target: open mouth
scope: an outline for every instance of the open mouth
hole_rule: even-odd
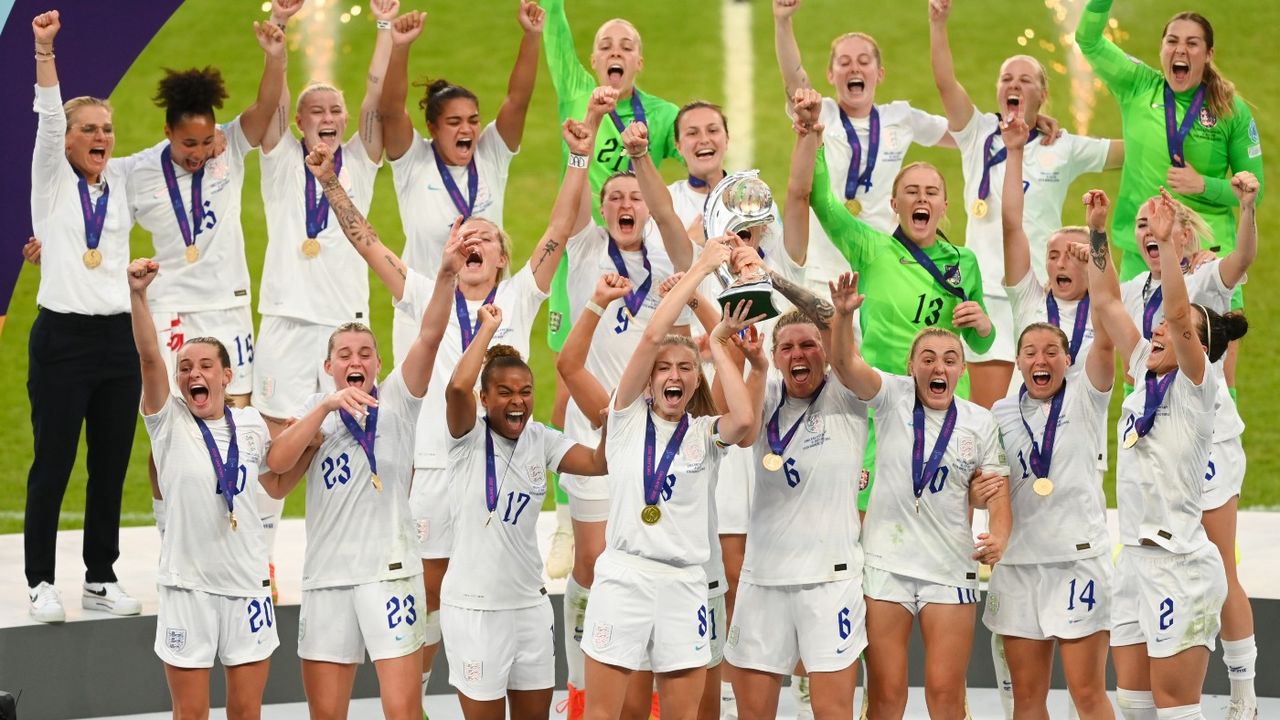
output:
[[[459,137],[456,141],[456,146],[459,151],[463,152],[467,152],[471,150],[473,145],[473,140],[469,137]]]
[[[927,226],[931,218],[930,211],[923,207],[918,207],[912,211],[910,218],[912,226],[919,230],[924,230]]]
[[[629,232],[634,230],[636,225],[636,220],[633,214],[623,214],[619,216],[618,224],[623,231]]]
[[[209,390],[207,386],[198,382],[191,384],[189,390],[193,401],[199,404],[203,404],[209,398]]]
[[[1185,81],[1189,75],[1190,71],[1189,63],[1180,60],[1176,60],[1171,63],[1171,69],[1175,79],[1181,81]]]
[[[106,151],[105,147],[94,147],[89,150],[90,157],[96,160],[105,160]]]
[[[1144,244],[1144,249],[1148,256],[1154,260],[1158,260],[1160,255],[1159,248],[1159,244],[1153,240],[1149,240]]]
[[[1009,95],[1006,99],[1006,108],[1008,112],[1013,113],[1020,107],[1021,101],[1021,97],[1018,95]]]
[[[683,396],[683,389],[678,385],[666,385],[663,390],[663,397],[666,402],[674,404],[679,402]]]
[[[1156,341],[1152,341],[1151,350],[1152,353],[1161,352],[1165,350],[1165,345],[1161,342]]]
[[[1043,370],[1039,370],[1032,373],[1032,382],[1036,387],[1043,388],[1049,386],[1051,379],[1051,373]]]
[[[349,386],[362,386],[365,380],[365,376],[362,372],[355,371],[347,373],[346,380]]]
[[[527,414],[523,411],[509,411],[503,414],[505,419],[510,425],[519,427],[523,424]]]
[[[467,257],[465,264],[466,268],[481,267],[483,264],[483,259],[478,251],[473,250]]]
[[[790,374],[793,380],[802,384],[808,381],[811,375],[811,371],[809,366],[800,364],[802,365],[795,365],[790,368]]]
[[[696,158],[702,159],[706,159],[711,158],[715,156],[716,152],[714,148],[704,148],[698,150],[694,153]]]
[[[865,81],[859,77],[851,77],[846,84],[847,89],[851,91],[856,91],[860,92],[865,90]]]
[[[610,80],[621,80],[624,75],[624,69],[622,65],[618,63],[615,63],[608,66],[606,74]]]
[[[318,135],[320,139],[327,142],[336,140],[338,136],[337,130],[334,128],[326,128],[318,131]]]
[[[1069,290],[1073,284],[1073,280],[1069,275],[1060,274],[1055,277],[1055,283],[1058,289],[1063,290]]]
[[[938,396],[945,395],[948,387],[945,379],[939,378],[932,378],[928,384],[928,391],[931,395]]]

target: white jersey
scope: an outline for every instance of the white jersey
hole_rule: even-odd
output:
[[[977,562],[971,558],[973,539],[969,518],[969,489],[972,472],[979,468],[1007,474],[1008,469],[1000,451],[996,422],[988,410],[960,398],[954,399],[957,415],[954,430],[937,470],[922,490],[917,511],[912,474],[913,410],[917,395],[913,378],[877,372],[883,381],[879,393],[868,402],[875,415],[876,441],[876,477],[864,522],[863,543],[867,565],[888,572],[941,585],[972,588],[977,586]],[[930,456],[947,412],[926,409],[924,461]]]
[[[686,434],[667,471],[657,505],[662,516],[654,525],[643,523],[640,516],[646,506],[644,477],[646,418],[651,416],[655,431],[654,468],[658,467],[667,444],[677,428],[677,423],[667,421],[652,413],[645,398],[639,397],[621,411],[611,408],[608,423],[607,455],[612,489],[611,507],[606,529],[606,548],[678,567],[701,565],[709,560],[709,507],[713,501],[708,489],[716,475],[724,450],[718,443],[713,430],[717,417],[707,416],[689,419]]]
[[[1062,225],[1062,213],[1066,195],[1072,182],[1082,174],[1103,171],[1111,140],[1079,136],[1064,132],[1051,146],[1042,145],[1038,137],[1028,142],[1024,150],[1023,174],[1024,200],[1023,228],[1029,240],[1032,268],[1040,282],[1047,282],[1044,274],[1048,240]],[[972,117],[964,129],[952,133],[961,154],[964,183],[963,202],[967,217],[965,245],[977,255],[987,293],[1002,286],[1003,268],[1003,236],[1000,199],[1003,190],[1005,162],[992,166],[989,176],[989,193],[986,198],[987,214],[979,219],[971,210],[978,197],[985,164],[984,149],[988,138],[995,134],[991,147],[993,155],[1005,148],[999,133],[999,117],[993,113],[983,113],[974,107]]]
[[[265,597],[270,595],[267,543],[258,512],[259,497],[266,493],[258,482],[259,474],[266,472],[265,460],[270,440],[268,430],[260,414],[254,408],[231,409],[238,450],[238,472],[233,503],[237,527],[232,531],[225,501],[201,430],[182,397],[171,394],[156,415],[143,415],[157,469],[159,486],[164,498],[167,522],[162,540],[157,581],[159,585],[238,597]],[[231,432],[224,418],[204,421],[213,438],[221,460],[226,462]]]
[[[489,432],[485,419],[478,419],[465,436],[449,439],[450,491],[454,538],[450,567],[456,569],[445,574],[441,588],[441,601],[450,605],[479,610],[509,610],[535,606],[544,602],[543,563],[537,541],[536,525],[547,488],[546,468],[557,469],[563,457],[575,444],[560,433],[537,422],[529,422],[515,443],[495,432]],[[486,436],[491,437],[494,459],[496,506],[491,511],[488,506],[486,471]]]
[[[259,314],[282,316],[333,327],[349,321],[368,322],[368,273],[364,262],[346,238],[338,220],[330,207],[325,228],[316,235],[322,249],[317,257],[307,258],[301,247],[308,238],[305,193],[310,172],[305,166],[301,141],[287,133],[270,152],[263,152],[261,158],[261,190],[266,213],[268,240],[260,290]],[[338,175],[339,181],[357,209],[368,217],[377,170],[381,163],[370,160],[357,135],[342,146],[342,169]],[[323,191],[318,181],[313,183],[315,198],[323,198]]]
[[[754,491],[741,579],[756,585],[800,585],[860,577],[863,563],[856,503],[860,469],[868,432],[867,405],[830,374],[817,399],[786,397],[778,417],[779,440],[799,421],[796,431],[782,452],[783,466],[772,472],[762,465],[764,457],[771,453],[767,425],[783,397],[783,379],[774,371],[767,382],[761,429],[753,448]]]
[[[320,431],[324,438],[307,471],[306,504],[307,541],[303,572],[302,590],[312,590],[396,579],[422,574],[422,566],[416,551],[416,532],[410,516],[408,500],[412,470],[409,453],[421,400],[410,395],[397,367],[378,387],[378,415],[374,446],[378,475],[384,488],[379,492],[373,486],[369,463],[364,451],[335,410],[325,417]],[[298,413],[299,418],[324,399],[324,394],[315,394]]]
[[[455,301],[452,305],[441,343],[436,355],[430,383],[422,405],[414,448],[414,468],[445,468],[449,457],[446,434],[439,431],[438,421],[446,412],[445,389],[463,353],[461,329]],[[525,266],[512,277],[499,283],[493,301],[503,312],[502,322],[489,345],[505,344],[514,347],[528,363],[530,352],[530,334],[537,314],[548,295],[538,287],[532,272]],[[410,269],[406,278],[403,295],[396,307],[420,324],[434,289],[434,279]],[[466,313],[474,329],[479,308],[484,304],[483,300],[466,300]],[[403,358],[397,357],[397,365]]]
[[[1155,423],[1149,433],[1130,448],[1124,448],[1125,439],[1144,412],[1146,363],[1151,351],[1150,341],[1139,341],[1129,359],[1128,371],[1136,381],[1135,391],[1124,399],[1118,423],[1118,444],[1116,475],[1121,544],[1139,545],[1141,540],[1149,540],[1173,553],[1189,553],[1209,542],[1201,523],[1202,512],[1200,506],[1212,438],[1214,401],[1219,383],[1216,374],[1207,368],[1198,387],[1183,372],[1178,372],[1156,413]]]
[[[130,201],[137,223],[151,233],[154,250],[153,258],[161,268],[146,295],[150,306],[156,312],[196,312],[250,306],[250,274],[245,259],[244,237],[241,221],[241,200],[245,171],[245,157],[253,149],[245,137],[238,117],[221,127],[226,139],[226,151],[205,162],[200,189],[203,214],[199,228],[192,227],[192,188],[194,175],[162,156],[169,144],[168,140],[137,154],[130,178]],[[182,205],[181,209],[199,254],[196,262],[187,262],[185,243],[165,178],[164,161],[172,168]]]
[[[97,249],[101,254],[101,263],[95,268],[88,268],[82,260],[87,250],[85,222],[78,185],[80,177],[67,160],[65,148],[67,129],[60,86],[36,87],[34,109],[39,118],[31,172],[31,213],[33,234],[42,241],[41,260],[42,266],[36,300],[38,307],[56,312],[89,315],[110,315],[130,312],[129,294],[125,270],[130,260],[129,235],[133,222],[128,196],[129,159],[110,159],[101,177],[102,182],[88,187],[90,201],[95,209],[102,194],[107,193],[106,214]]]
[[[1232,296],[1236,289],[1244,284],[1244,280],[1232,287],[1226,286],[1222,279],[1220,266],[1222,259],[1218,258],[1201,265],[1192,272],[1184,276],[1189,302],[1202,305],[1221,314],[1230,310]],[[1239,437],[1246,428],[1225,380],[1225,355],[1210,367],[1217,380],[1217,392],[1213,430],[1213,442],[1218,443]],[[1121,295],[1126,310],[1141,332],[1144,326],[1144,315],[1146,303],[1161,286],[1161,281],[1148,272],[1139,275],[1122,284]],[[1153,330],[1163,319],[1163,301],[1154,310],[1151,325]]]
[[[453,202],[437,167],[433,144],[421,137],[415,128],[410,148],[399,159],[389,161],[400,210],[400,215],[406,239],[402,258],[406,265],[429,277],[435,277],[454,220],[461,214]],[[511,162],[517,151],[510,150],[498,131],[494,121],[484,128],[476,142],[474,154],[478,183],[472,216],[484,218],[502,227],[505,191]],[[463,198],[470,200],[467,166],[446,166]]]
[[[1101,426],[1105,432],[1110,392],[1099,392],[1082,372],[1067,379],[1047,476],[1054,485],[1048,497],[1037,494],[1032,488],[1038,476],[1031,467],[1032,440],[1023,422],[1030,426],[1036,443],[1042,447],[1051,404],[1049,400],[1040,401],[1028,396],[999,399],[991,409],[1000,429],[1001,444],[1010,468],[1010,492],[1014,524],[1001,564],[1040,564],[1073,561],[1098,555],[1108,551],[1109,533],[1106,524],[1106,503],[1095,459],[1106,451],[1105,435],[1100,438],[1095,429]]]

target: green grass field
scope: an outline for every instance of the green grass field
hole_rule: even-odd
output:
[[[233,13],[222,0],[187,0],[146,50],[113,93],[118,157],[148,146],[162,137],[163,115],[149,102],[162,67],[218,65],[227,79],[232,99],[218,119],[226,121],[252,100],[263,63],[249,24],[262,16],[256,3],[234,3],[244,11]],[[1089,134],[1117,137],[1120,125],[1114,102],[1102,91],[1074,112],[1062,36],[1074,29],[1057,26],[1053,9],[1084,0],[989,0],[958,3],[951,24],[958,74],[981,108],[994,106],[994,78],[1003,57],[1024,51],[1042,59],[1050,71],[1051,101],[1048,111],[1074,131],[1085,121]],[[643,32],[646,63],[641,85],[647,90],[679,103],[694,99],[724,101],[724,60],[719,1],[655,0],[624,8],[604,0],[571,0],[569,10],[580,50],[586,49],[599,22],[621,13]],[[806,0],[795,22],[808,69],[821,89],[830,38],[843,31],[863,30],[879,39],[888,75],[878,95],[882,101],[903,98],[926,110],[942,112],[929,70],[925,3],[921,0],[891,8],[846,0]],[[428,26],[415,47],[410,76],[446,77],[477,92],[486,122],[500,104],[519,37],[514,0],[421,5],[405,0],[401,9],[428,9]],[[1255,325],[1243,348],[1238,372],[1242,413],[1249,427],[1244,440],[1252,462],[1241,505],[1280,506],[1280,462],[1260,450],[1280,442],[1280,418],[1264,400],[1280,390],[1280,378],[1270,366],[1280,343],[1266,321],[1275,316],[1280,269],[1268,254],[1267,243],[1280,229],[1274,198],[1260,212],[1261,257],[1251,273],[1247,310]],[[26,473],[32,456],[29,408],[23,383],[27,370],[27,337],[34,317],[38,270],[27,266],[18,281],[1,341],[0,375],[16,381],[0,391],[0,445],[6,457],[0,472],[0,532],[21,532]],[[1251,103],[1267,148],[1275,148],[1280,82],[1272,73],[1269,31],[1280,23],[1280,6],[1248,0],[1224,0],[1206,9],[1217,26],[1218,64]],[[554,93],[543,66],[521,152],[515,160],[507,193],[507,226],[517,243],[517,259],[522,262],[543,230],[561,173]],[[752,0],[752,36],[736,39],[729,63],[744,52],[755,52],[755,161],[780,197],[794,137],[782,112],[781,84],[774,60],[770,4]],[[332,56],[332,80],[348,91],[348,106],[358,107],[374,37],[373,21],[364,13],[335,28],[332,45],[318,41],[292,49],[289,74],[295,92],[315,74],[308,64]],[[1115,13],[1125,50],[1154,63],[1163,20],[1186,6],[1171,0],[1119,0]],[[140,422],[124,498],[125,524],[150,524],[149,488],[146,478],[147,440]],[[243,216],[250,266],[256,281],[264,254],[266,238],[255,156],[249,160]],[[370,219],[388,244],[399,249],[403,242],[389,168],[380,174]],[[532,361],[539,382],[538,417],[549,417],[554,373],[538,324]],[[80,527],[85,483],[82,449],[64,504],[63,528]],[[371,278],[372,325],[383,340],[390,338],[390,298],[375,278]],[[935,162],[954,185],[961,180],[957,153],[915,149],[909,158]],[[1097,186],[1115,193],[1118,172],[1081,181],[1072,194]],[[141,230],[134,234],[134,255],[149,255],[150,239]],[[952,206],[952,238],[963,238],[963,209]],[[301,514],[303,493],[293,493],[286,513]],[[1081,223],[1083,214],[1070,203],[1065,223]],[[342,13],[354,0],[336,4],[329,0],[326,12]],[[63,23],[92,22],[92,18],[64,16]],[[668,163],[665,174],[678,178],[680,168]],[[64,78],[75,75],[75,67],[60,67]],[[302,38],[295,20],[290,37]],[[215,36],[218,44],[192,41]],[[26,237],[12,239],[13,253]]]

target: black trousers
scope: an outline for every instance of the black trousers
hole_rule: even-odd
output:
[[[35,455],[28,475],[24,538],[26,578],[30,587],[54,581],[57,531],[61,505],[75,460],[82,424],[86,433],[88,482],[85,507],[83,557],[86,567],[85,582],[114,582],[113,562],[119,557],[119,530],[123,485],[133,442],[141,390],[139,363],[129,314],[98,316],[58,313],[41,308],[29,338],[28,394],[30,399]]]

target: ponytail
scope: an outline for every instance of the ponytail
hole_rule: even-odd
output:
[[[1205,306],[1198,304],[1194,305],[1200,312],[1203,321],[1198,331],[1198,339],[1206,349],[1210,362],[1217,362],[1226,352],[1229,342],[1239,339],[1247,333],[1248,323],[1242,312],[1232,311],[1221,315]]]

